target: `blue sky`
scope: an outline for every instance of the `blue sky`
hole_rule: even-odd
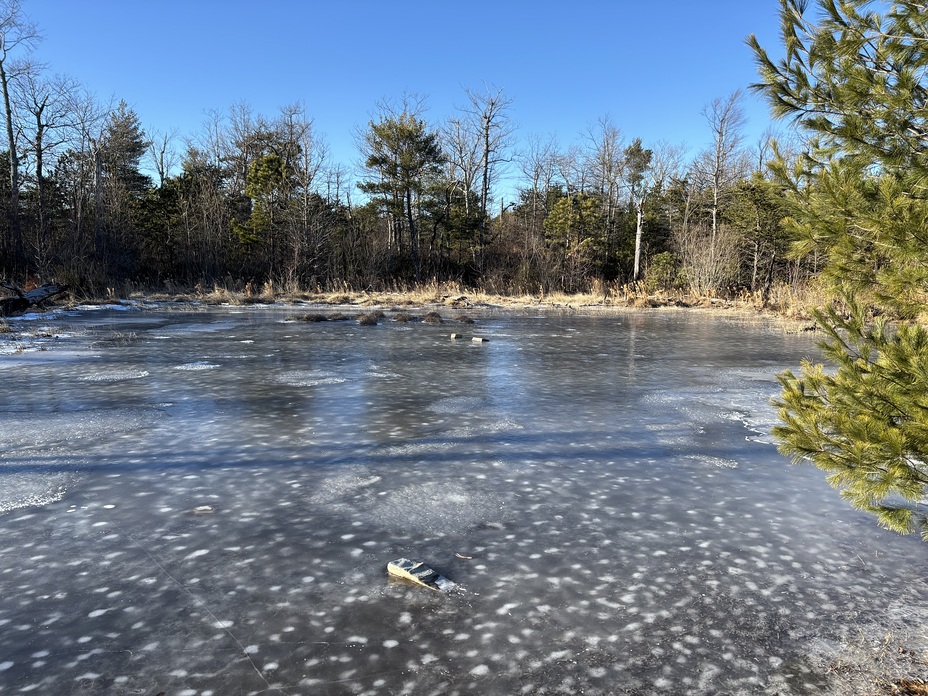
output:
[[[371,118],[379,101],[414,92],[427,96],[427,119],[437,123],[465,102],[464,87],[500,86],[513,101],[510,113],[520,140],[531,134],[555,134],[563,145],[579,142],[582,129],[608,114],[628,140],[640,136],[646,145],[662,140],[698,149],[709,143],[709,133],[700,112],[706,104],[756,80],[755,66],[744,39],[752,31],[777,54],[778,0],[636,0],[512,1],[292,0],[23,0],[23,11],[37,23],[44,37],[35,54],[51,71],[76,77],[101,99],[123,99],[138,113],[146,130],[178,130],[183,137],[201,132],[207,110],[227,111],[231,105],[245,100],[256,112],[273,116],[281,105],[301,101],[331,149],[333,159],[352,166],[357,160],[353,134]],[[747,141],[755,140],[769,123],[766,105],[753,95],[744,103],[748,117]]]

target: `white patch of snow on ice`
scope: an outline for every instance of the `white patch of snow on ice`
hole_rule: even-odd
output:
[[[738,468],[738,462],[730,459],[711,456],[695,455],[691,455],[684,457],[684,459],[712,466],[719,468],[732,469]]]
[[[430,410],[438,413],[455,414],[465,413],[479,409],[484,403],[482,399],[478,397],[459,396],[440,399],[429,406]]]
[[[290,370],[277,375],[275,379],[278,383],[300,387],[311,387],[329,384],[338,384],[346,382],[346,378],[337,376],[317,370]]]
[[[110,370],[102,372],[92,372],[79,378],[81,382],[113,382],[131,380],[144,378],[150,374],[147,370],[135,369],[124,369],[122,370]]]
[[[62,500],[68,491],[66,485],[69,481],[67,474],[25,474],[17,473],[5,475],[0,490],[0,513],[30,507],[42,507]]]

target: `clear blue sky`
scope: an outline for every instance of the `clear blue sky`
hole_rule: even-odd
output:
[[[81,81],[102,100],[123,99],[138,113],[146,130],[179,130],[183,137],[201,132],[207,110],[227,111],[232,104],[245,100],[258,113],[273,116],[281,105],[301,101],[332,150],[333,159],[352,166],[357,160],[353,132],[367,123],[381,99],[400,97],[405,90],[427,95],[427,119],[437,123],[465,101],[464,86],[480,88],[485,82],[502,88],[513,101],[511,113],[519,138],[554,133],[563,145],[579,142],[582,129],[608,114],[628,139],[641,137],[646,146],[660,140],[685,143],[695,150],[708,144],[709,136],[701,111],[706,104],[756,80],[755,65],[743,39],[752,33],[777,54],[777,0],[510,0],[451,2],[444,0],[183,0],[22,0],[23,11],[37,23],[44,37],[35,54],[54,73],[64,73]],[[745,103],[749,121],[747,140],[752,141],[769,125],[766,106],[752,94]]]

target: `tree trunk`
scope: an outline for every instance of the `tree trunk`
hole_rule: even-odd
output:
[[[416,229],[413,212],[413,203],[412,190],[407,188],[405,197],[407,201],[405,205],[410,243],[410,249],[414,270],[416,280],[419,280],[420,268],[418,242],[418,230]]]
[[[14,257],[18,260],[22,258],[22,239],[20,222],[19,185],[19,162],[13,124],[13,116],[5,60],[0,60],[0,89],[2,93],[5,118],[10,172],[10,228],[12,239]]]
[[[43,170],[44,162],[44,138],[45,126],[42,120],[44,105],[36,112],[35,161],[37,199],[37,231],[36,248],[43,250],[49,248],[49,237],[47,229],[46,198],[46,188]],[[40,266],[45,267],[47,260],[44,253],[39,254]]]
[[[98,143],[93,142],[94,172],[93,184],[94,190],[94,248],[98,253],[103,249],[103,168],[102,155]]]
[[[635,249],[633,277],[633,281],[637,281],[639,278],[640,266],[640,256],[642,239],[643,225],[643,206],[640,201],[637,205],[636,226]]]

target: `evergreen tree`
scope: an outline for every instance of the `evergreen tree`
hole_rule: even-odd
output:
[[[928,540],[925,500],[928,479],[928,268],[928,12],[924,3],[901,0],[876,4],[868,0],[816,0],[822,16],[816,21],[808,19],[808,1],[781,0],[782,36],[786,57],[776,62],[750,37],[763,81],[754,88],[766,95],[778,116],[793,118],[809,139],[804,155],[792,169],[780,163],[778,171],[789,190],[794,213],[789,225],[796,237],[795,254],[818,253],[824,260],[823,274],[839,302],[814,314],[827,337],[821,346],[834,369],[806,363],[799,377],[789,372],[781,374],[780,426],[775,429],[782,451],[797,460],[808,459],[829,473],[829,479],[855,507],[874,513],[883,526],[904,533],[918,530]]]
[[[425,121],[419,117],[414,109],[405,104],[401,112],[384,114],[377,122],[370,121],[368,132],[364,135],[365,166],[374,177],[358,184],[362,191],[371,195],[374,202],[387,213],[390,229],[389,247],[402,247],[405,235],[415,274],[418,278],[420,269],[418,220],[421,208],[421,198],[430,180],[439,175],[444,160],[437,134],[429,130]]]
[[[244,244],[254,244],[266,237],[272,237],[288,202],[288,196],[292,189],[291,174],[285,160],[275,153],[271,152],[254,159],[249,168],[245,193],[252,201],[251,215],[245,225],[236,225],[236,230]]]
[[[151,183],[149,178],[140,171],[141,160],[149,145],[137,114],[123,101],[108,115],[101,136],[94,149],[94,206],[97,258],[103,265],[104,273],[120,279],[132,277],[136,270],[137,260],[138,226],[142,203]]]
[[[723,220],[742,232],[744,251],[741,274],[739,280],[753,292],[760,292],[765,304],[768,299],[777,262],[785,257],[789,239],[784,230],[783,221],[788,215],[782,184],[764,178],[758,171],[749,178],[743,180],[734,187],[730,205],[723,216]]]
[[[568,292],[583,291],[588,280],[602,264],[605,241],[605,228],[602,202],[600,198],[583,193],[566,196],[555,203],[544,223],[549,256],[553,265],[558,268],[561,276],[560,286]]]

